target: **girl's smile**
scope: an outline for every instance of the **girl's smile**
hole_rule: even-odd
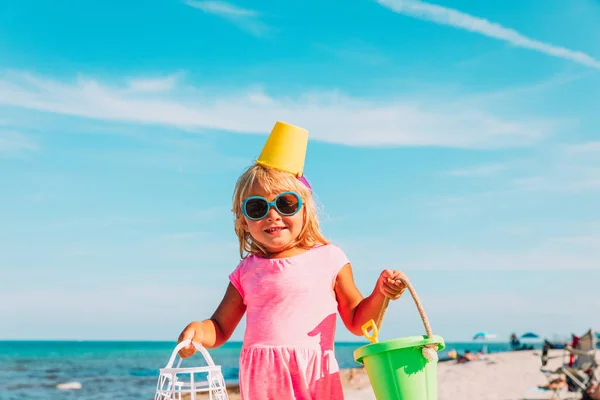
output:
[[[288,229],[285,227],[271,227],[273,228],[268,228],[264,230],[267,233],[271,235],[276,235],[281,233],[282,231]]]

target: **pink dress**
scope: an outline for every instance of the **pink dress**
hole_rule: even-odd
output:
[[[268,259],[255,255],[247,256],[228,277],[241,295],[247,307],[245,335],[240,357],[240,370],[239,375],[241,398],[245,400],[295,399],[322,399],[333,400],[344,399],[338,364],[334,352],[334,340],[336,324],[337,306],[333,286],[339,271],[349,262],[342,250],[332,244],[316,247],[301,254],[286,258]]]

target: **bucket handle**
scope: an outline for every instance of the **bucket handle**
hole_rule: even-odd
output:
[[[429,321],[419,297],[416,291],[408,278],[404,273],[400,273],[399,279],[405,284],[411,295],[414,301],[424,326],[427,335],[430,339],[433,335],[432,330]],[[381,325],[383,321],[384,316],[389,304],[390,298],[386,297],[378,318],[376,325],[377,325],[378,331],[381,329]]]
[[[203,345],[190,339],[187,339],[182,341],[177,345],[173,351],[169,360],[165,368],[172,368],[176,357],[179,351],[180,350],[191,343],[193,344],[196,349],[201,353],[207,362],[208,366],[212,367],[216,366],[212,358],[208,352]],[[176,368],[179,368],[182,362],[183,358],[180,358]]]
[[[376,343],[379,332],[386,311],[389,304],[390,298],[385,297],[383,305],[376,322],[372,319],[365,323],[361,328],[365,337],[372,343]],[[415,290],[407,276],[403,273],[400,273],[399,279],[406,285],[414,301],[426,331],[427,338],[432,338],[433,335],[429,321],[421,302]],[[423,346],[421,349],[423,356],[429,361],[438,361],[438,356],[437,352],[439,348],[437,343],[431,343]],[[373,329],[373,334],[369,334],[369,329]]]
[[[384,316],[389,304],[390,298],[386,297],[385,298],[376,322],[372,319],[366,322],[361,328],[364,336],[372,343],[375,343],[379,340],[377,339]],[[400,273],[399,279],[406,285],[415,303],[424,326],[428,339],[433,336],[432,330],[427,316],[417,293],[407,276],[403,273]],[[423,355],[429,360],[437,359],[437,344],[429,344],[423,347]],[[373,333],[370,333],[371,329]]]

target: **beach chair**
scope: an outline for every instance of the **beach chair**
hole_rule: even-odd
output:
[[[594,378],[598,365],[596,361],[596,346],[597,340],[594,330],[590,330],[578,338],[575,336],[571,346],[565,346],[565,351],[563,359],[563,365],[554,370],[550,370],[545,368],[548,358],[548,346],[545,345],[542,354],[542,367],[540,370],[548,377],[549,381],[556,375],[564,375],[566,379],[569,391],[576,392],[583,392],[588,388],[591,381]],[[567,356],[569,361],[565,362]]]

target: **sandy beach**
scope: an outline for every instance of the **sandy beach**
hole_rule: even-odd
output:
[[[438,363],[438,374],[439,400],[529,400],[552,399],[552,391],[537,389],[541,385],[546,385],[548,381],[547,377],[540,370],[540,351],[519,351],[485,355],[483,359],[460,364],[453,360]],[[366,374],[362,368],[350,370],[342,370],[346,400],[376,400]],[[564,350],[550,350],[550,359],[546,369],[557,369],[563,362]],[[240,400],[239,392],[233,387],[229,387],[230,400]],[[563,393],[560,398],[566,398]]]
[[[537,390],[538,386],[547,384],[548,380],[541,370],[540,351],[520,351],[516,352],[497,353],[486,355],[485,359],[459,364],[454,361],[439,362],[438,369],[439,400],[497,400],[552,399],[552,392],[545,390]],[[345,389],[345,400],[376,400],[366,375],[360,369],[353,383],[347,383]],[[551,350],[549,363],[546,368],[552,370],[558,368],[563,362],[564,350]]]

